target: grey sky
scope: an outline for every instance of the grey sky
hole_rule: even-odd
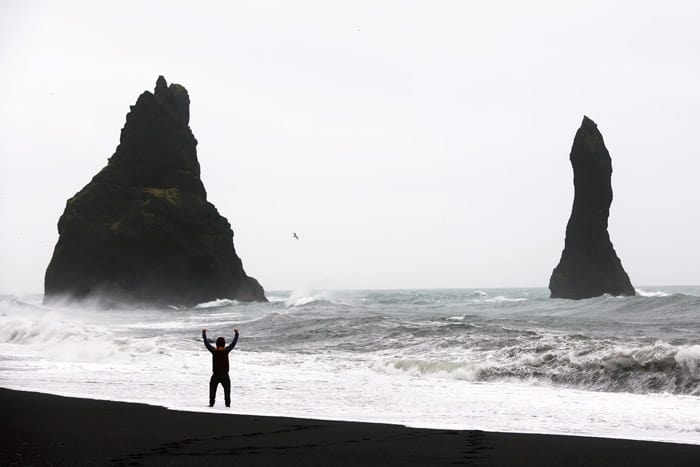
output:
[[[44,272],[57,238],[56,223],[68,198],[84,186],[115,150],[126,113],[142,91],[153,88],[158,74],[187,87],[192,101],[190,125],[199,142],[198,153],[208,197],[233,225],[235,245],[247,272],[269,289],[545,286],[560,255],[573,196],[569,149],[584,113],[597,122],[613,159],[613,201],[610,223],[611,239],[634,285],[700,284],[699,156],[700,61],[700,19],[695,2],[566,2],[356,2],[133,2],[44,2],[5,1],[0,4],[0,144],[2,182],[0,190],[0,293],[42,292]]]

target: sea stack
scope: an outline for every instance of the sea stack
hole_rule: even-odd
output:
[[[95,299],[106,305],[191,305],[220,298],[248,301],[266,301],[263,288],[255,279],[246,275],[233,244],[233,232],[229,223],[207,199],[207,194],[200,178],[200,167],[196,152],[197,142],[189,127],[189,97],[185,87],[168,83],[161,75],[157,80],[154,93],[143,92],[127,115],[118,146],[108,163],[87,185],[68,201],[58,224],[59,238],[45,276],[45,302],[60,299]]]
[[[605,294],[631,296],[635,295],[635,290],[614,249],[608,234],[608,224],[609,210],[613,196],[611,184],[612,167],[610,156],[595,122],[584,115],[583,121],[575,136],[570,156],[570,160],[573,168],[575,193],[572,211],[567,225],[565,244],[559,264],[553,271],[549,284],[552,298],[584,299]]]

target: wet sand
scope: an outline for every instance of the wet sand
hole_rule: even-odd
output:
[[[491,432],[417,429],[394,425],[325,421],[287,418],[171,411],[161,407],[55,396],[0,388],[0,465],[35,466],[51,465],[62,466],[102,465],[131,466],[229,466],[318,465],[323,466],[400,465],[555,466],[700,466],[700,446],[679,444],[568,436],[500,433]]]

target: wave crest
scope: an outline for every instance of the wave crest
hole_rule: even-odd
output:
[[[605,349],[567,350],[544,344],[528,350],[509,348],[500,350],[475,358],[459,361],[439,359],[400,358],[383,361],[381,369],[405,372],[415,375],[474,381],[503,381],[514,380],[561,385],[579,389],[616,392],[649,393],[669,392],[668,393],[700,396],[700,345],[676,346],[661,342],[637,348],[616,347]]]
[[[216,308],[239,304],[239,302],[235,300],[225,299],[215,299],[215,300],[202,303],[196,305],[195,308],[201,309],[204,308]]]

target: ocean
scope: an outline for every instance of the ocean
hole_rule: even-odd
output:
[[[602,297],[577,301],[549,299],[545,288],[267,292],[271,303],[241,303],[222,299],[188,308],[101,310],[87,303],[41,306],[42,296],[0,296],[0,387],[63,395],[153,404],[181,410],[394,423],[417,427],[582,435],[700,444],[700,287],[645,287],[634,297]],[[233,407],[225,409],[220,387],[215,408],[208,408],[208,384],[212,359],[201,341],[201,328],[207,328],[210,339],[223,335],[229,343],[235,326],[241,330],[238,345],[230,355]]]

